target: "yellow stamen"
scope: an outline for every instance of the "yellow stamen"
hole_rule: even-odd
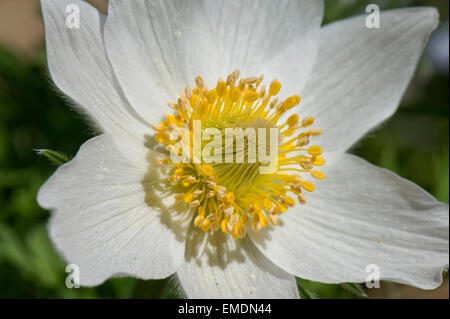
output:
[[[317,156],[322,154],[322,150],[321,147],[317,146],[310,146],[308,149],[308,153],[312,155]]]
[[[302,188],[309,192],[313,192],[315,189],[315,188],[314,184],[313,184],[309,182],[303,182],[302,184]]]
[[[276,80],[274,80],[271,84],[269,88],[269,94],[270,96],[274,96],[278,94],[281,88],[281,83]]]
[[[297,94],[280,101],[275,96],[281,91],[281,83],[276,80],[272,81],[267,89],[263,82],[263,76],[240,79],[238,69],[224,80],[219,80],[214,88],[209,90],[200,76],[196,78],[194,88],[187,87],[176,103],[168,103],[177,113],[167,116],[166,120],[152,127],[156,130],[155,140],[163,145],[167,151],[173,151],[180,138],[180,129],[186,129],[190,135],[190,143],[187,148],[193,155],[193,120],[201,120],[201,129],[215,128],[223,132],[228,128],[277,128],[279,133],[278,164],[276,171],[270,174],[261,174],[259,169],[262,163],[248,161],[249,144],[245,143],[245,163],[214,162],[206,164],[200,158],[200,162],[173,163],[167,158],[158,159],[159,164],[174,166],[167,178],[173,190],[176,202],[184,202],[194,213],[193,224],[205,232],[220,230],[237,239],[245,237],[250,226],[256,231],[271,225],[276,226],[280,224],[279,216],[297,203],[306,204],[306,197],[301,191],[313,192],[316,186],[303,177],[322,179],[326,176],[313,168],[325,164],[321,148],[317,146],[307,146],[312,138],[324,132],[319,128],[309,128],[314,122],[313,117],[305,117],[300,122],[298,112],[293,112],[283,124],[277,122],[282,114],[297,106],[301,100]],[[234,153],[235,141],[231,147],[222,145],[223,154]],[[201,151],[209,141],[201,141]],[[179,148],[178,155],[182,155]]]

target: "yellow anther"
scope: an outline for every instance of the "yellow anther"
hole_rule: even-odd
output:
[[[261,212],[258,214],[260,223],[262,227],[264,227],[268,226],[268,221],[266,215],[263,213]]]
[[[188,187],[190,185],[195,183],[196,182],[196,178],[193,176],[189,176],[187,177],[182,180],[182,184],[184,187]]]
[[[162,144],[166,144],[169,140],[168,136],[166,135],[168,134],[162,133],[157,133],[155,136],[155,140],[158,142]]]
[[[233,88],[230,94],[230,100],[234,103],[236,103],[240,101],[241,97],[241,91],[237,88]]]
[[[203,79],[199,76],[197,76],[195,80],[196,84],[198,88],[202,88],[204,86]]]
[[[192,95],[192,91],[190,87],[188,85],[185,89],[185,95],[187,99],[191,99],[190,98]]]
[[[234,225],[238,223],[240,218],[239,215],[240,214],[235,213],[231,215],[230,220],[230,222],[233,226]]]
[[[298,146],[304,146],[308,144],[309,144],[309,140],[308,136],[299,136],[296,144]]]
[[[185,195],[183,199],[186,204],[190,203],[193,199],[193,197],[192,193],[189,193],[185,194]]]
[[[278,102],[278,98],[276,98],[272,100],[269,105],[270,109],[272,109],[276,106]]]
[[[226,82],[222,81],[219,81],[216,87],[216,92],[218,96],[223,98],[225,95],[227,91],[227,86]]]
[[[244,238],[246,234],[246,229],[245,225],[241,224],[239,225],[238,226],[238,233],[237,231],[238,238]]]
[[[310,155],[317,156],[322,154],[322,148],[319,146],[311,146],[308,148],[308,152]]]
[[[323,157],[319,156],[315,156],[312,161],[312,164],[316,166],[323,166],[325,163],[325,159]]]
[[[263,205],[265,210],[269,212],[270,212],[273,206],[273,205],[272,201],[268,198],[266,198],[268,197],[264,198]]]
[[[195,201],[191,201],[189,204],[190,207],[193,208],[198,207],[200,205],[200,201],[198,200],[193,200]]]
[[[196,198],[197,198],[203,194],[203,190],[198,189],[193,192],[193,197]]]
[[[295,204],[295,200],[292,198],[288,196],[283,196],[285,197],[282,197],[283,202],[285,203],[289,206],[294,206]]]
[[[299,120],[299,116],[296,114],[291,115],[288,119],[287,118],[286,124],[290,127],[297,125]]]
[[[203,219],[203,221],[201,225],[201,230],[205,232],[209,231],[211,223],[208,219]]]
[[[175,169],[174,174],[175,175],[182,175],[183,173],[183,168],[181,167],[179,167]]]
[[[230,192],[228,193],[224,196],[223,200],[225,204],[232,204],[234,202],[235,198],[235,197],[234,193]]]
[[[198,107],[199,101],[200,103],[200,95],[196,94],[194,94],[190,97],[189,102],[192,107]]]
[[[156,161],[160,164],[166,165],[169,164],[169,159],[165,158],[161,158]]]
[[[278,215],[269,215],[269,219],[272,225],[277,226],[279,225],[279,220],[277,216]]]
[[[214,188],[214,189],[220,197],[224,196],[226,194],[227,190],[226,188],[220,185],[216,185]]]
[[[291,187],[290,188],[291,192],[293,192],[295,194],[299,194],[301,191],[301,184],[293,184],[289,186]]]
[[[200,226],[202,223],[204,219],[204,218],[205,217],[200,215],[196,217],[194,221],[194,225],[197,227],[201,227]]]
[[[216,92],[213,88],[213,90],[208,91],[207,95],[207,99],[209,103],[214,103],[216,99]]]
[[[252,227],[255,231],[259,231],[262,227],[261,224],[257,218],[256,220],[255,216],[252,223]]]
[[[309,192],[313,192],[315,189],[315,188],[314,184],[313,184],[309,182],[306,181],[301,184],[303,189],[304,189]]]
[[[221,222],[221,220],[217,218],[213,220],[211,224],[211,229],[212,231],[216,231],[220,228]]]
[[[207,182],[207,186],[210,188],[215,190],[218,186],[217,186],[216,182],[212,181],[208,181],[210,182]]]
[[[169,181],[171,185],[175,185],[178,184],[179,180],[180,180],[180,176],[174,175],[170,177],[169,180]]]
[[[299,104],[301,100],[300,97],[301,96],[295,95],[292,96],[287,98],[282,104],[283,110],[285,111],[290,109],[295,106]]]
[[[257,202],[256,202],[252,204],[249,210],[249,212],[253,214],[253,213],[257,213],[261,211],[262,210],[260,206]]]
[[[202,166],[202,173],[206,176],[210,176],[214,175],[214,170],[212,166],[207,164],[206,164]]]
[[[275,203],[278,211],[282,212],[283,213],[287,211],[288,209],[289,208],[285,205],[283,205],[276,201]]]
[[[293,178],[292,182],[296,184],[299,184],[303,182],[304,180],[305,179],[301,176],[297,175],[296,174]]]
[[[285,136],[290,136],[295,132],[296,128],[297,127],[292,126],[294,127],[291,127],[281,134],[283,134]]]
[[[258,77],[250,77],[246,79],[245,78],[245,82],[248,84],[253,84],[257,82],[258,81]]]
[[[184,199],[185,195],[186,194],[178,194],[174,196],[176,202],[177,201],[182,201]]]
[[[166,122],[169,124],[178,124],[178,122],[177,118],[173,115],[168,115],[166,119]]]
[[[203,102],[200,102],[197,109],[197,113],[200,115],[204,115],[207,114],[208,108],[208,104],[206,102],[202,101]]]
[[[178,109],[182,111],[183,112],[187,111],[186,110],[186,104],[183,99],[179,98],[177,102]]]
[[[312,125],[314,122],[314,118],[312,117],[308,117],[302,120],[302,127],[306,127]]]
[[[301,97],[298,95],[294,95],[292,96],[293,100],[294,106],[298,105],[301,101]]]
[[[304,194],[300,193],[299,193],[297,197],[300,204],[302,205],[306,204],[306,198]]]
[[[157,131],[161,131],[165,130],[166,126],[165,128],[165,122],[160,122],[160,124],[156,125],[152,125],[152,128]]]
[[[173,109],[175,110],[179,109],[178,108],[177,104],[172,103],[168,103],[168,106]]]
[[[246,82],[245,81],[241,79],[239,82],[238,86],[237,87],[239,90],[244,91],[247,86],[248,86]]]
[[[314,166],[311,162],[303,162],[305,163],[300,163],[300,165],[303,169],[307,170],[311,170]]]
[[[260,97],[259,93],[255,91],[251,91],[253,92],[248,92],[245,96],[245,100],[250,103],[252,103],[259,99]]]
[[[222,232],[226,233],[227,231],[227,220],[225,219],[224,218],[221,222],[220,227],[222,231]]]
[[[230,74],[227,78],[227,82],[226,83],[231,86],[235,84],[236,80],[239,78],[240,70],[235,70],[234,72]]]
[[[265,94],[266,90],[266,87],[263,85],[260,89],[260,90],[259,92],[260,96],[265,96],[266,92]],[[265,97],[267,98],[267,102],[268,101],[270,97]]]
[[[325,175],[322,172],[318,171],[311,171],[310,174],[315,178],[320,179],[324,179]]]
[[[309,135],[314,136],[318,136],[322,134],[323,133],[323,129],[319,128],[314,128],[310,129],[307,133]]]
[[[299,156],[298,158],[298,162],[301,163],[311,163],[311,158],[307,156]]]
[[[276,80],[274,80],[270,85],[269,90],[269,94],[270,96],[274,96],[278,94],[281,88],[281,83]]]

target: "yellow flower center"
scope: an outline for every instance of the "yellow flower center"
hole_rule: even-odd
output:
[[[307,146],[311,137],[322,134],[322,129],[310,128],[314,121],[312,117],[301,119],[295,112],[283,123],[278,123],[281,116],[287,111],[297,106],[301,102],[298,94],[281,101],[276,98],[282,85],[275,79],[267,89],[262,83],[263,77],[252,77],[239,80],[239,70],[229,75],[226,81],[219,80],[215,88],[208,90],[200,76],[196,78],[196,87],[192,89],[187,87],[177,103],[168,103],[177,112],[153,128],[157,131],[155,140],[163,145],[167,151],[182,155],[182,148],[175,147],[182,139],[182,130],[188,134],[184,142],[191,160],[183,162],[174,162],[169,157],[160,159],[159,163],[172,166],[169,180],[177,201],[183,201],[193,210],[195,226],[206,232],[220,230],[231,235],[235,238],[243,238],[250,224],[254,230],[259,230],[271,224],[275,226],[279,224],[278,216],[296,203],[292,196],[297,197],[300,204],[306,204],[305,192],[312,192],[316,187],[304,177],[323,179],[325,175],[313,168],[324,165],[325,161],[321,155],[323,150],[318,146]],[[255,145],[254,138],[259,142],[260,135],[266,135],[272,129],[276,129],[278,133],[275,170],[268,173],[261,173],[261,167],[265,166],[259,157],[271,145],[265,145],[264,151]],[[255,129],[256,134],[236,135],[229,141],[224,131],[235,128],[248,129]],[[203,156],[196,157],[195,142],[196,136],[195,123],[201,120],[201,133],[206,135],[198,144]],[[244,148],[239,152],[237,145],[238,137],[244,142]],[[211,130],[222,133],[219,139],[211,135]],[[212,155],[213,160],[205,158],[205,154]],[[250,156],[255,149],[257,156]]]

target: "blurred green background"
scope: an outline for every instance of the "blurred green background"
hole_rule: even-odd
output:
[[[52,174],[56,167],[44,158],[37,155],[34,149],[47,148],[60,151],[72,157],[83,142],[93,135],[85,121],[66,105],[63,98],[53,88],[47,74],[38,0],[0,0],[0,298],[111,298],[150,297],[171,298],[176,297],[170,280],[142,281],[129,278],[113,279],[96,288],[67,289],[65,285],[65,265],[55,252],[47,237],[46,228],[49,212],[38,207],[35,198],[40,185]],[[364,12],[366,4],[377,3],[383,9],[421,5],[429,5],[439,8],[442,24],[434,34],[421,62],[415,77],[406,94],[396,115],[355,147],[354,152],[375,164],[390,169],[421,186],[443,202],[449,202],[449,152],[448,29],[448,1],[409,1],[405,0],[367,1],[349,0],[345,1],[329,0],[326,4],[325,23]],[[367,291],[369,297],[388,298],[448,298],[448,281],[436,291],[427,292],[409,287],[388,283],[382,283],[382,289]],[[329,285],[314,283],[298,279],[302,294],[307,297],[336,298],[351,298],[356,296],[350,292],[356,288],[348,285]],[[100,8],[105,9],[105,0],[93,0]]]

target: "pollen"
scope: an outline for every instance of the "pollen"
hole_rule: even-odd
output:
[[[155,140],[164,146],[168,153],[182,154],[181,149],[175,148],[181,139],[181,131],[188,132],[187,142],[183,141],[184,148],[188,150],[189,160],[173,163],[169,156],[158,160],[160,164],[169,167],[167,180],[176,201],[181,202],[191,211],[193,224],[204,232],[222,231],[237,239],[245,237],[249,226],[256,231],[280,224],[280,216],[297,204],[303,205],[307,203],[307,193],[315,191],[316,187],[312,181],[325,179],[325,175],[316,168],[325,165],[325,160],[322,156],[322,148],[318,146],[308,146],[312,138],[322,134],[322,129],[310,127],[314,124],[314,118],[310,117],[301,118],[296,109],[302,101],[299,95],[293,95],[283,99],[279,98],[282,86],[278,80],[273,80],[266,90],[263,76],[243,78],[238,77],[240,73],[238,69],[224,80],[219,79],[214,88],[208,88],[200,76],[196,78],[194,88],[187,87],[177,102],[167,104],[176,112],[166,117],[165,121],[153,126],[156,131]],[[258,149],[250,142],[250,136],[244,136],[244,150],[241,155],[237,150],[237,137],[227,144],[225,137],[226,129],[251,128],[258,129],[258,135],[270,130],[275,129],[278,134],[277,160],[275,170],[266,174],[261,173],[260,167],[264,166],[262,160],[251,160],[251,150]],[[218,149],[222,151],[215,161],[206,161],[204,156],[194,157],[196,133],[193,125],[198,119],[201,123],[201,133],[208,132],[213,129],[222,133],[219,143],[203,138],[197,143],[201,151]],[[229,163],[223,159],[228,157],[236,160]],[[244,161],[237,160],[243,157]]]

